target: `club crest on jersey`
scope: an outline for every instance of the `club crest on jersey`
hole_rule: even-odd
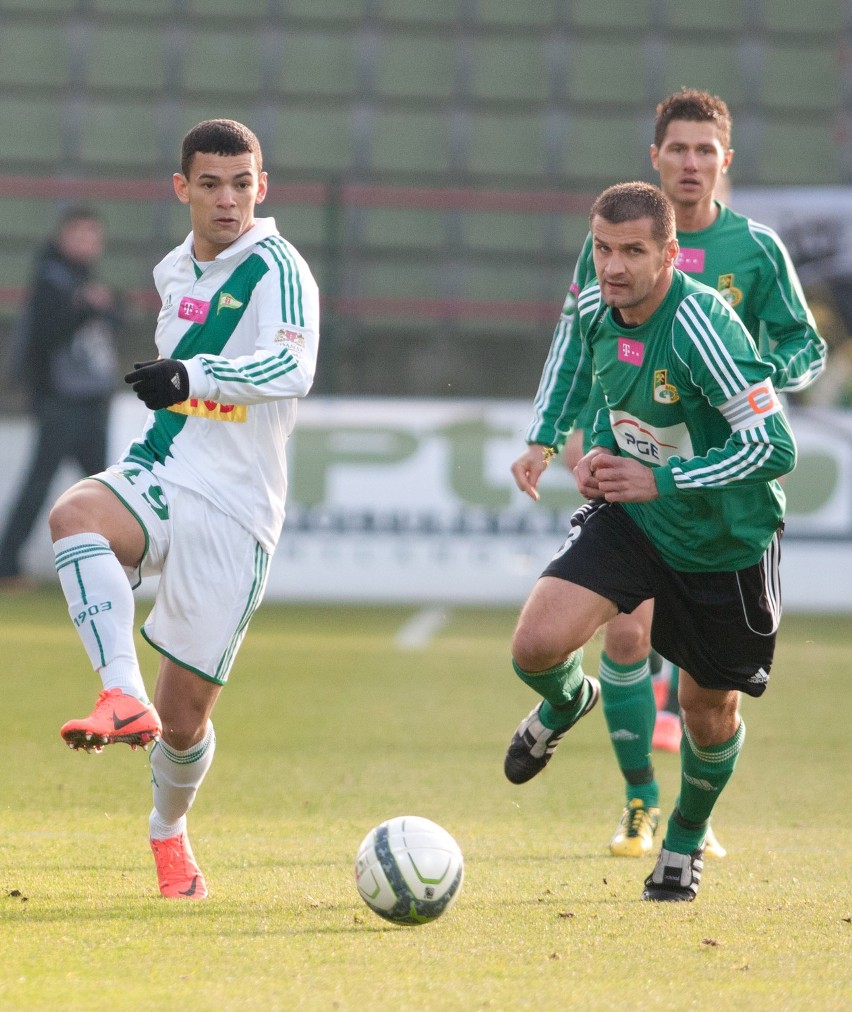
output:
[[[717,289],[724,299],[733,307],[739,305],[743,298],[743,292],[734,285],[734,273],[720,275],[718,280]]]
[[[636,366],[641,366],[644,358],[644,345],[642,342],[620,337],[618,343],[618,360]]]
[[[658,403],[663,404],[673,404],[679,402],[679,395],[676,387],[667,382],[667,369],[654,370],[653,379],[653,400]]]
[[[217,307],[217,315],[223,309],[239,309],[243,307],[243,302],[237,299],[228,293],[222,292],[219,296]]]

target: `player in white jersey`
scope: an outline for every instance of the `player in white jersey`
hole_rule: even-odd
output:
[[[60,497],[49,514],[58,574],[75,626],[104,687],[90,716],[64,724],[60,733],[71,748],[100,752],[105,745],[123,741],[134,747],[154,742],[151,757],[153,800],[148,829],[162,895],[203,899],[208,890],[187,838],[186,815],[212,762],[216,741],[210,717],[252,616],[261,601],[283,521],[287,482],[285,446],[295,420],[297,399],[306,395],[313,381],[318,346],[319,300],[316,282],[300,254],[278,234],[274,220],[254,217],[268,190],[259,141],[247,127],[227,119],[199,123],[183,139],[180,171],[172,177],[177,198],[188,206],[192,231],[153,271],[161,303],[155,338],[159,358],[138,365],[125,379],[151,411],[144,430],[115,465],[74,485]],[[133,641],[134,605],[132,587],[152,573],[160,576],[153,607],[141,634],[161,654],[153,702],[148,699]]]

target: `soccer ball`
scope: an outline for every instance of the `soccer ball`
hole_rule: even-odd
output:
[[[396,924],[417,925],[435,920],[453,904],[460,891],[463,879],[463,857],[457,843],[447,831],[428,819],[415,816],[400,816],[382,823],[367,834],[358,850],[355,862],[355,878],[358,891],[365,902],[375,913]]]

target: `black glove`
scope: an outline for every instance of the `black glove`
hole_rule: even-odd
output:
[[[189,392],[189,382],[187,370],[181,361],[173,359],[160,359],[136,364],[134,370],[124,377],[125,382],[132,385],[137,396],[151,410],[163,409],[187,399]]]

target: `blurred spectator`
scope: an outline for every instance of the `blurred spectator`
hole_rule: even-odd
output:
[[[26,588],[29,582],[21,571],[20,555],[39,515],[56,472],[65,460],[76,461],[85,475],[97,473],[105,468],[108,418],[111,398],[117,383],[118,361],[113,337],[119,321],[115,296],[106,286],[94,281],[94,271],[104,251],[104,229],[101,217],[96,210],[78,207],[65,212],[55,233],[37,257],[26,305],[18,326],[9,368],[9,384],[26,392],[31,413],[37,425],[36,441],[24,481],[12,504],[0,542],[0,587],[5,589]]]

